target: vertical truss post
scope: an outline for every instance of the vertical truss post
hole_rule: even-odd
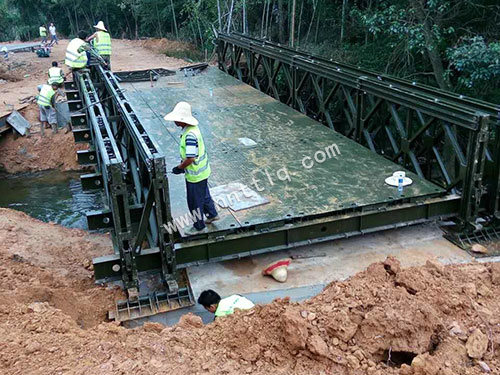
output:
[[[486,150],[488,142],[488,130],[489,116],[484,115],[479,118],[477,131],[471,133],[468,141],[467,152],[467,165],[462,194],[462,202],[460,212],[460,218],[464,227],[475,227],[475,220],[478,216],[481,200],[484,191],[482,183],[485,161]]]
[[[358,81],[358,88],[355,92],[355,109],[353,123],[354,121],[354,130],[353,139],[360,144],[362,135],[363,127],[363,123],[362,119],[364,111],[364,107],[365,97],[364,92],[360,89],[360,85]]]
[[[170,293],[177,293],[179,287],[177,282],[178,278],[178,273],[173,245],[174,241],[174,235],[166,230],[163,224],[172,222],[171,209],[169,195],[168,180],[166,176],[166,170],[165,161],[162,157],[161,159],[155,159],[153,170],[154,176],[152,180],[153,189],[155,196],[155,206],[158,237],[158,246],[160,250],[162,273],[162,277],[166,284]]]
[[[488,203],[488,211],[494,218],[500,224],[500,123],[496,122],[494,130],[495,131],[495,135],[493,147],[494,150],[493,155],[492,166],[493,178],[493,183],[491,187],[491,199]]]

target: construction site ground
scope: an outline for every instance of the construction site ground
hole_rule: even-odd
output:
[[[34,103],[21,104],[22,99],[37,95],[37,86],[46,82],[48,69],[53,61],[57,61],[66,74],[69,70],[64,64],[65,50],[69,40],[60,40],[58,45],[53,46],[50,58],[41,58],[32,52],[11,53],[7,61],[0,60],[0,117],[16,109],[30,122],[32,137],[17,139],[12,134],[0,138],[0,171],[14,173],[52,169],[70,170],[79,169],[75,152],[83,147],[74,144],[72,136],[63,131],[56,134],[46,131],[45,137],[41,137],[38,116],[38,106]],[[171,50],[186,48],[182,43],[159,40],[131,41],[127,40],[113,40],[113,70],[120,71],[163,67],[176,68],[186,65],[186,61],[166,56],[163,52],[167,48]],[[72,79],[70,74],[67,79]]]
[[[171,326],[151,321],[134,328],[126,328],[106,320],[106,313],[123,294],[118,287],[94,285],[91,258],[110,253],[110,237],[42,222],[14,210],[0,208],[0,374],[158,374],[162,373],[197,374],[393,374],[436,375],[500,373],[499,347],[500,343],[500,263],[476,262],[471,256],[444,240],[436,223],[394,230],[276,253],[188,269],[195,295],[205,288],[212,288],[224,295],[239,293],[248,295],[258,304],[256,308],[204,325],[208,317],[199,306],[181,316],[178,324]],[[75,149],[70,134],[60,133],[42,139],[38,133],[26,138],[0,139],[0,162],[5,170],[15,172],[55,168],[76,169]],[[142,69],[149,67],[176,68],[186,63],[159,54],[163,41],[136,42],[116,40],[113,44],[113,69],[118,70]],[[0,83],[1,100],[12,106],[18,104],[18,99],[34,94],[52,60],[62,61],[65,41],[61,41],[50,59],[40,59],[33,54],[21,53],[11,58],[29,63],[21,81]],[[259,274],[268,262],[290,255],[293,259],[287,283],[280,284]],[[37,156],[50,154],[63,145],[69,147],[52,161],[38,162]],[[22,113],[31,121],[36,122],[36,106],[32,105]],[[16,150],[16,145],[26,150],[13,152],[6,161],[4,150]],[[35,155],[21,163],[26,154]],[[145,43],[156,50],[140,47]],[[61,157],[69,160],[61,165]]]

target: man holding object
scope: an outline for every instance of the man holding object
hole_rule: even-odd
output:
[[[195,223],[193,227],[183,232],[189,234],[195,234],[201,232],[206,228],[205,223],[209,224],[219,219],[215,206],[210,194],[208,186],[208,181],[211,171],[205,146],[198,124],[198,120],[192,116],[190,103],[185,102],[178,102],[172,112],[163,117],[167,121],[172,121],[183,130],[180,143],[180,151],[181,163],[172,169],[172,173],[177,174],[185,174],[188,207]],[[207,220],[202,219],[204,214]]]

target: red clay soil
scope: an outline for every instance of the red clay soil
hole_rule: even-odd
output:
[[[60,130],[57,134],[53,134],[50,129],[46,129],[44,138],[39,133],[26,137],[14,137],[13,133],[0,138],[0,171],[9,173],[32,172],[50,169],[56,169],[64,171],[73,170],[77,170],[81,168],[77,160],[77,150],[89,148],[88,146],[74,143],[73,134],[70,132],[66,133],[64,129]],[[32,130],[40,132],[39,127]]]
[[[129,329],[104,321],[104,315],[117,292],[91,285],[87,259],[102,252],[107,241],[84,232],[42,223],[12,210],[0,210],[0,374],[254,374],[388,374],[443,375],[483,374],[488,368],[492,374],[500,373],[499,345],[500,341],[500,266],[496,264],[477,264],[443,266],[437,262],[429,262],[423,267],[401,269],[397,260],[389,257],[385,263],[376,263],[347,281],[330,283],[320,295],[301,303],[292,303],[285,299],[247,311],[242,311],[203,327],[198,316],[185,315],[177,326],[165,327],[158,323],[147,323],[141,328]]]

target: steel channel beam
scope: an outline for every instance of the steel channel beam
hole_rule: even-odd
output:
[[[93,83],[88,73],[77,73],[78,85],[85,107],[92,136],[92,144],[96,151],[97,160],[96,169],[101,175],[103,186],[106,193],[107,204],[112,214],[113,222],[113,244],[119,253],[121,278],[127,291],[136,291],[138,287],[137,270],[134,255],[130,248],[133,237],[127,186],[125,180],[125,164],[122,158],[111,128]],[[93,181],[100,181],[98,178]]]
[[[335,68],[339,68],[360,76],[364,76],[376,79],[380,81],[399,86],[400,89],[408,89],[412,90],[416,89],[423,93],[428,94],[431,99],[437,99],[448,104],[457,103],[462,107],[467,107],[473,111],[483,112],[496,117],[500,112],[500,105],[498,105],[440,89],[412,81],[377,73],[372,71],[351,65],[313,55],[307,52],[285,46],[265,40],[260,40],[233,31],[232,35],[221,33],[222,39],[235,35],[242,40],[276,49],[282,54],[288,54],[312,59],[318,63]]]
[[[150,137],[140,123],[132,107],[128,102],[123,94],[118,82],[113,73],[98,66],[97,68],[100,78],[102,79],[107,90],[119,111],[120,114],[126,125],[131,136],[138,145],[139,145],[138,150],[141,154],[143,160],[151,160],[155,158],[161,158],[164,156],[158,151],[159,147],[154,139]]]
[[[141,245],[145,236],[151,241],[150,246],[155,244],[159,247],[162,259],[160,263],[162,275],[170,292],[175,292],[178,288],[177,279],[177,270],[173,248],[174,237],[164,229],[163,224],[171,220],[171,215],[168,182],[164,155],[159,151],[159,147],[155,139],[150,137],[124,95],[118,82],[113,73],[98,66],[96,70],[98,78],[103,84],[106,92],[111,97],[117,112],[124,124],[131,141],[127,150],[130,169],[135,168],[131,173],[131,180],[134,184],[134,190],[142,192],[146,185],[152,187],[139,196],[143,201],[136,201],[137,204],[143,204],[144,210],[141,215],[139,228],[134,231],[134,239],[133,243],[134,258],[142,252]],[[141,174],[143,178],[138,176],[137,169],[142,170],[143,165],[147,173]],[[136,193],[133,197],[139,197]],[[142,186],[137,186],[138,182]],[[149,200],[150,204],[146,204]]]
[[[446,218],[457,214],[459,209],[460,197],[456,195],[449,195],[444,197],[429,198],[417,203],[407,203],[368,211],[366,207],[357,211],[333,213],[329,216],[320,218],[312,218],[304,217],[301,222],[288,223],[284,225],[278,225],[274,228],[263,230],[256,229],[226,234],[221,240],[221,237],[192,240],[175,245],[175,255],[178,269],[203,263],[221,261],[286,249],[294,247],[383,230],[407,226],[432,220]],[[111,255],[93,259],[96,281],[103,282],[119,279],[120,273],[113,270],[113,266],[121,264],[118,256]],[[160,250],[152,248],[144,251],[136,257],[138,272],[159,270],[161,263]]]
[[[437,100],[419,92],[418,88],[414,88],[410,91],[406,89],[399,88],[387,83],[365,76],[363,76],[331,66],[323,65],[317,63],[315,58],[311,59],[300,56],[290,56],[265,46],[260,46],[253,43],[247,43],[243,40],[225,35],[220,35],[221,40],[237,46],[246,48],[254,52],[273,59],[288,65],[292,68],[299,69],[342,84],[385,99],[400,105],[408,106],[423,113],[437,117],[445,121],[471,129],[476,129],[479,115],[486,114],[469,109],[454,103],[452,104]]]

